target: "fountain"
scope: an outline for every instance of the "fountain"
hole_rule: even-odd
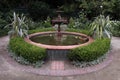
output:
[[[59,10],[57,11],[56,11],[58,15],[57,17],[52,19],[52,24],[54,27],[54,24],[58,24],[58,34],[59,34],[61,30],[60,26],[63,22],[63,24],[68,24],[68,22],[67,18],[65,18],[61,17],[61,13],[62,13],[64,12]]]
[[[62,18],[60,14],[63,11],[57,11],[58,15],[58,17],[53,19],[52,22],[53,26],[54,24],[58,24],[57,32],[55,31],[44,32],[40,32],[28,35],[29,36],[25,38],[25,41],[29,43],[40,47],[45,48],[47,49],[47,53],[50,59],[52,54],[52,59],[54,55],[54,57],[56,57],[53,59],[58,59],[59,58],[55,56],[55,55],[59,56],[60,59],[63,58],[63,54],[65,58],[66,56],[69,52],[69,50],[74,48],[87,45],[91,43],[92,41],[93,43],[93,39],[90,37],[86,35],[81,33],[71,32],[61,31],[60,25],[63,23],[66,24],[68,23],[67,19]]]
[[[56,60],[65,58],[63,59],[67,59],[66,55],[69,53],[69,50],[74,48],[84,46],[89,44],[93,42],[93,39],[90,37],[86,35],[81,33],[71,32],[59,32],[62,34],[59,39],[59,36],[58,36],[56,31],[51,31],[47,32],[40,32],[28,35],[29,36],[25,38],[25,41],[31,44],[35,45],[39,47],[46,48],[47,50],[48,58],[51,60],[52,59]],[[59,58],[57,57],[56,56],[56,55],[60,57]]]

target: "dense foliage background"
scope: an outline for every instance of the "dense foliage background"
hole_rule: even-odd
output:
[[[13,14],[13,12],[19,13],[20,14],[24,13],[28,20],[27,24],[28,22],[29,29],[35,29],[42,26],[43,27],[52,27],[50,18],[51,19],[57,16],[56,14],[56,10],[62,10],[65,12],[61,15],[67,17],[69,21],[68,27],[70,28],[81,29],[90,29],[89,26],[89,25],[95,18],[101,14],[105,16],[110,16],[110,20],[114,20],[119,21],[120,19],[120,0],[0,0],[0,34],[1,32],[0,36],[1,36],[5,35],[8,30],[5,30],[4,27],[5,26],[11,22],[11,19],[10,19]],[[119,26],[113,26],[115,27],[114,30],[116,29]],[[115,31],[112,32],[116,34],[118,33]],[[5,31],[2,30],[4,29]],[[49,19],[48,17],[49,15]]]
[[[120,0],[1,0],[0,3],[0,11],[5,12],[10,10],[14,10],[18,12],[22,12],[30,14],[30,17],[31,15],[34,19],[41,18],[42,16],[44,17],[49,15],[53,12],[54,15],[54,10],[59,8],[59,9],[63,10],[68,14],[75,12],[75,11],[78,12],[83,11],[81,12],[85,13],[88,18],[91,19],[94,17],[98,16],[100,13],[105,15],[109,15],[114,19],[115,19],[119,20],[120,18]],[[33,13],[33,11],[34,11],[36,12]],[[45,16],[42,15],[45,14]],[[31,14],[32,13],[32,16]]]

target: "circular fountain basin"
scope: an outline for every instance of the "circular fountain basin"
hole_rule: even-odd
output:
[[[51,31],[53,32],[40,32],[28,35],[25,39],[25,41],[29,43],[37,46],[40,47],[48,49],[56,49],[54,50],[58,49],[61,50],[59,49],[66,50],[72,49],[74,48],[87,45],[93,42],[93,39],[90,37],[86,35],[81,33],[71,32],[63,32],[57,33],[59,32],[55,32]]]

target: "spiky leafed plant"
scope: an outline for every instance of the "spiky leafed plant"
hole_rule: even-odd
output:
[[[11,30],[7,33],[11,36],[10,37],[20,36],[21,37],[25,37],[27,35],[28,25],[26,23],[26,18],[23,14],[19,16],[19,14],[16,14],[14,11],[13,15],[13,19],[12,23],[7,25],[6,27],[5,25],[5,29],[7,27],[11,27]]]
[[[97,18],[90,24],[91,30],[92,31],[95,38],[101,38],[99,39],[106,37],[111,38],[112,36],[111,30],[112,24],[111,25],[112,21],[111,22],[109,16],[105,17],[104,15],[100,15],[99,17],[95,17]]]

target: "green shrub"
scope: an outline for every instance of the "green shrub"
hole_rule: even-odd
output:
[[[112,15],[115,20],[120,20],[120,5],[119,7],[120,3],[120,0],[111,0],[114,2],[111,2],[115,4],[114,5],[112,9],[113,9],[113,14]],[[110,6],[111,6],[111,5],[110,4]]]
[[[30,34],[38,32],[42,32],[49,31],[54,31],[56,29],[52,28],[38,28],[40,29],[30,30],[27,32]]]
[[[28,11],[33,19],[36,20],[46,19],[46,18],[48,15],[50,11],[49,5],[44,2],[39,1],[35,1],[29,5],[28,10]]]
[[[112,31],[113,36],[120,37],[120,21],[113,21],[112,28],[113,28]]]
[[[69,20],[68,28],[74,28],[75,22],[75,20],[71,17]]]
[[[119,11],[120,11],[118,4],[119,6],[120,4],[119,5],[120,1],[118,0],[100,0],[102,1],[96,0],[76,0],[79,5],[79,7],[80,11],[81,11],[86,14],[89,19],[95,19],[93,18],[99,15],[99,14],[110,15],[113,17],[117,15],[119,15]],[[114,9],[116,13],[117,10],[117,13],[116,14],[112,14],[114,13]]]
[[[5,20],[4,20],[0,18],[0,29],[3,29],[5,25],[6,27],[7,23]]]
[[[83,12],[79,12],[81,13],[78,13],[78,17],[75,19],[75,23],[74,28],[77,29],[89,29],[89,25],[91,21],[89,20],[88,19],[84,13]]]
[[[4,36],[8,34],[8,30],[6,29],[0,29],[0,37]]]
[[[22,57],[31,63],[34,63],[40,60],[43,60],[46,56],[46,50],[42,48],[40,48],[36,46],[26,43],[23,38],[17,37],[13,38],[11,38],[9,44],[10,50],[18,56],[21,56]]]
[[[69,59],[73,61],[80,61],[87,62],[95,60],[107,53],[110,48],[110,39],[105,38],[103,39],[98,39],[96,40],[92,43],[86,46],[80,47],[70,50],[70,53],[68,55]]]
[[[44,28],[43,23],[43,21],[37,22],[32,21],[32,19],[28,18],[27,21],[27,23],[29,30],[33,30],[39,28]]]
[[[3,14],[5,13],[0,12],[0,37],[3,36],[7,35],[8,33],[8,29],[4,29],[4,27],[9,23],[3,18]]]
[[[77,29],[69,28],[65,31],[74,32],[76,32],[85,34],[90,36],[91,34],[89,30]]]
[[[80,12],[79,11],[78,16],[77,18],[70,18],[68,26],[68,28],[81,29],[89,29],[89,25],[91,21],[89,20],[88,19],[84,13]]]
[[[43,25],[45,28],[52,27],[51,20],[49,16],[48,16],[46,20],[44,21]]]
[[[50,17],[47,17],[47,19],[43,21],[35,21],[37,22],[34,21],[30,18],[27,19],[27,23],[29,30],[31,30],[41,28],[48,28],[52,27],[51,21]]]

